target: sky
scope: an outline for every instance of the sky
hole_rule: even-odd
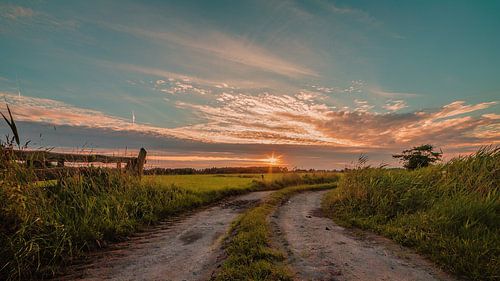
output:
[[[182,1],[62,1],[54,0],[0,1],[0,110],[5,113],[8,104],[19,126],[22,140],[30,142],[32,148],[55,148],[62,151],[89,150],[115,154],[134,153],[142,146],[150,152],[149,164],[167,167],[199,167],[264,165],[273,152],[280,160],[280,165],[302,168],[334,169],[353,165],[361,154],[366,154],[372,165],[385,164],[398,165],[391,155],[409,147],[429,143],[444,151],[446,159],[477,150],[480,146],[500,144],[500,35],[500,1],[330,1],[326,0]],[[0,125],[0,135],[9,134],[7,124]]]

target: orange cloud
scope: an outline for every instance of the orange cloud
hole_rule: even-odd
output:
[[[206,121],[194,125],[172,128],[165,128],[144,124],[132,124],[131,120],[108,115],[98,111],[76,107],[54,100],[18,96],[6,93],[0,93],[0,97],[8,103],[14,111],[16,120],[120,131],[134,132],[157,136],[171,137],[211,143],[242,144],[315,145],[351,148],[384,148],[399,147],[422,143],[430,143],[452,147],[474,146],[500,143],[500,121],[497,114],[470,115],[477,111],[486,109],[496,104],[492,102],[467,105],[461,101],[454,102],[435,110],[401,114],[391,113],[373,113],[368,110],[348,111],[339,111],[312,99],[301,96],[265,94],[255,95],[225,93],[220,95],[216,104],[208,105],[191,104],[178,102],[177,107],[188,109]],[[364,101],[358,101],[360,106],[367,105]]]

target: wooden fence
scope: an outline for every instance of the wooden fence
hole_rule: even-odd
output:
[[[40,175],[47,175],[56,174],[61,171],[78,171],[78,167],[65,166],[69,163],[102,163],[107,164],[112,163],[116,163],[116,168],[122,170],[122,164],[125,164],[124,170],[138,176],[142,176],[147,153],[145,149],[141,148],[137,157],[124,157],[95,154],[62,153],[48,151],[32,150],[12,150],[8,152],[13,154],[11,158],[24,163],[29,167],[33,168]]]

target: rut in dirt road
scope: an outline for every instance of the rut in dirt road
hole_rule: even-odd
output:
[[[173,223],[167,223],[147,233],[141,234],[137,237],[126,242],[113,245],[112,250],[106,251],[91,263],[73,269],[71,274],[59,279],[66,280],[208,280],[218,263],[218,258],[222,252],[221,245],[222,239],[228,231],[231,222],[244,210],[254,205],[271,193],[267,192],[255,192],[226,201],[219,205],[202,210]]]
[[[388,239],[364,232],[354,233],[333,223],[331,219],[322,216],[320,208],[321,198],[327,191],[302,193],[293,197],[272,216],[272,224],[280,244],[288,252],[289,262],[295,273],[295,280],[409,280],[413,281],[422,280],[454,280],[427,261],[410,250],[400,246]]]

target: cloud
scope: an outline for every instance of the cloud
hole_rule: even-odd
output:
[[[490,118],[466,116],[458,118],[456,115],[472,112],[490,107],[494,103],[483,103],[475,105],[465,105],[460,102],[455,102],[433,111],[398,114],[392,113],[380,114],[368,112],[373,107],[365,100],[356,100],[357,108],[354,112],[344,111],[335,111],[323,104],[317,104],[310,100],[301,99],[301,94],[294,96],[285,95],[281,96],[266,94],[255,96],[242,94],[234,95],[224,94],[218,100],[220,104],[215,106],[186,104],[182,102],[179,106],[192,109],[206,119],[207,123],[181,128],[187,131],[195,131],[204,136],[217,142],[234,143],[266,143],[345,146],[356,147],[383,147],[404,146],[412,143],[429,142],[458,145],[462,143],[473,143],[479,145],[499,141],[499,134],[478,134],[473,132],[499,122]]]
[[[181,79],[170,78],[167,80],[156,80],[154,84],[154,88],[164,93],[175,95],[176,94],[198,94],[203,95],[210,94],[212,90],[199,87],[187,78]]]
[[[179,132],[173,132],[169,129],[156,127],[145,124],[132,124],[131,120],[105,114],[99,111],[72,106],[62,102],[54,100],[14,95],[10,93],[0,93],[0,99],[2,99],[9,105],[13,112],[15,120],[29,122],[45,123],[60,126],[82,127],[96,129],[102,129],[116,131],[124,131],[144,133],[153,135],[174,137],[189,138],[188,136],[184,136]]]
[[[172,128],[165,128],[142,124],[134,124],[129,120],[108,115],[98,111],[75,107],[59,101],[28,97],[18,97],[12,94],[2,93],[0,95],[13,109],[16,120],[125,132],[133,132],[154,136],[192,140],[206,143],[231,144],[305,145],[373,149],[403,147],[424,143],[430,143],[452,147],[466,147],[500,143],[500,121],[497,114],[486,114],[473,116],[475,112],[487,109],[496,103],[490,102],[468,105],[461,101],[456,101],[437,109],[400,114],[394,113],[373,113],[368,110],[369,105],[367,101],[356,99],[358,109],[354,111],[335,110],[330,106],[309,98],[304,98],[303,92],[296,95],[280,95],[265,93],[258,95],[252,95],[240,93],[221,93],[214,104],[195,104],[183,102],[176,102],[177,107],[190,110],[202,120],[197,124]]]
[[[29,18],[33,17],[36,13],[31,9],[26,7],[11,5],[0,5],[0,17],[3,18],[10,20],[15,21],[25,18]]]
[[[379,96],[390,98],[412,98],[420,96],[419,94],[402,92],[393,92],[385,91],[381,89],[374,87],[370,87],[366,89],[368,92]]]
[[[336,5],[332,3],[328,3],[323,1],[319,1],[320,4],[328,10],[336,14],[351,16],[355,19],[361,22],[369,24],[374,26],[378,26],[381,24],[376,18],[372,16],[368,13],[362,10],[349,7],[346,6],[342,7]]]
[[[231,161],[246,162],[250,162],[255,164],[259,164],[268,163],[266,159],[259,158],[241,157],[233,155],[225,156],[217,156],[195,155],[152,155],[148,157],[148,161],[156,161],[154,160],[163,161],[175,161],[196,162],[205,161],[209,162],[220,161]]]
[[[127,64],[114,63],[106,61],[97,61],[98,64],[103,66],[112,68],[123,71],[130,71],[162,78],[167,80],[172,79],[183,81],[189,80],[190,82],[198,84],[198,87],[206,89],[215,88],[222,89],[226,88],[233,89],[238,89],[242,88],[247,89],[262,89],[268,87],[272,84],[276,86],[286,87],[288,85],[277,83],[274,81],[266,81],[262,80],[258,81],[230,78],[223,80],[202,78],[197,76],[178,73],[158,68]]]
[[[441,118],[445,118],[468,113],[488,108],[496,104],[496,102],[489,102],[481,103],[474,105],[465,105],[465,101],[456,101],[444,106],[440,112],[436,113],[434,117],[439,119]]]
[[[495,120],[500,120],[500,115],[498,114],[490,113],[492,114],[487,114],[481,115],[485,118]]]
[[[38,31],[45,28],[51,30],[57,29],[60,30],[74,30],[79,26],[79,22],[72,20],[66,20],[60,19],[46,13],[40,11],[36,11],[30,8],[17,5],[7,4],[0,4],[0,22],[6,26],[1,30],[5,32],[7,31],[14,32],[16,26],[27,27],[36,27]]]
[[[207,29],[191,28],[184,24],[184,27],[176,29],[179,31],[153,31],[153,30],[108,23],[102,23],[102,25],[116,31],[125,32],[134,35],[138,37],[151,39],[156,41],[172,43],[209,56],[213,58],[220,63],[220,60],[280,75],[295,78],[303,76],[320,76],[317,72],[309,68],[289,61],[279,56],[243,37],[239,36],[232,36],[216,30]]]
[[[311,92],[304,91],[300,91],[296,96],[297,99],[304,101],[312,101],[316,99],[320,98],[320,94]]]
[[[358,112],[370,112],[375,106],[369,104],[368,101],[365,100],[355,99],[354,102],[356,105],[355,111]]]
[[[386,104],[382,107],[385,109],[392,112],[398,111],[407,107],[409,107],[408,106],[404,100],[390,100],[386,102]]]
[[[428,142],[451,146],[492,144],[500,142],[500,135],[491,128],[498,128],[499,121],[491,115],[474,117],[461,115],[492,107],[495,103],[483,103],[472,105],[466,105],[460,101],[451,103],[438,109],[401,114],[391,113],[380,114],[369,112],[374,107],[364,100],[356,100],[356,110],[352,112],[343,110],[334,110],[329,106],[304,98],[300,92],[297,96],[264,94],[256,96],[243,94],[224,94],[219,97],[217,105],[200,105],[179,103],[178,106],[191,109],[205,119],[206,123],[179,128],[184,131],[196,132],[200,135],[215,142],[230,143],[252,143],[318,145],[345,147],[370,147],[374,148],[391,147],[399,147]],[[392,108],[401,107],[403,103],[399,102]]]
[[[349,94],[360,93],[362,92],[365,85],[365,82],[361,80],[353,80],[348,87],[344,88],[338,87],[328,87],[316,85],[313,85],[310,87],[316,91],[326,94]]]
[[[328,120],[326,114],[329,110],[326,105],[305,101],[293,96],[287,95],[262,94],[257,96],[242,94],[232,94],[224,93],[218,98],[219,106],[202,105],[183,103],[178,103],[179,107],[193,110],[206,119],[207,123],[179,128],[177,130],[196,132],[196,135],[202,136],[215,142],[230,143],[253,143],[276,144],[307,144],[311,145],[330,144],[354,146],[361,144],[355,141],[327,136],[317,131],[314,122],[323,122]]]

